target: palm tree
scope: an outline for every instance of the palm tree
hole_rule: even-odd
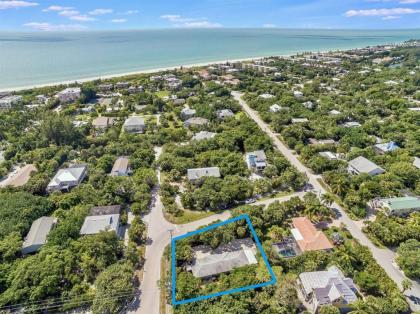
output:
[[[329,207],[334,203],[334,199],[333,195],[329,193],[326,193],[321,195],[321,200],[324,205],[328,207]]]

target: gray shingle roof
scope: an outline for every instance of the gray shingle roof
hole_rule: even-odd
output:
[[[79,233],[83,235],[96,234],[102,231],[115,231],[117,234],[119,229],[120,214],[113,214],[111,215],[102,215],[90,216],[86,217],[82,227]]]
[[[46,244],[47,237],[55,222],[55,219],[52,217],[41,217],[33,222],[31,226],[30,230],[26,237],[22,247],[25,250],[32,246],[40,246]]]
[[[110,206],[102,206],[92,207],[90,210],[89,214],[90,216],[109,215],[116,214],[120,214],[121,210],[121,206],[119,205],[114,205]]]
[[[202,177],[220,177],[220,171],[218,167],[210,167],[208,168],[204,168],[188,169],[187,174],[189,180],[196,180],[201,178]]]
[[[385,172],[383,169],[374,163],[362,156],[360,156],[350,161],[349,164],[352,168],[356,169],[359,173],[369,173],[378,171],[379,172]]]
[[[136,116],[132,116],[132,117],[127,118],[124,123],[124,126],[144,126],[145,124],[144,119],[140,117]]]

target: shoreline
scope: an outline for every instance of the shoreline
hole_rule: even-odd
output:
[[[240,58],[236,58],[216,61],[206,61],[183,65],[181,64],[170,66],[141,70],[126,72],[111,74],[107,74],[78,79],[69,80],[54,82],[5,88],[0,88],[0,92],[20,92],[39,88],[50,87],[55,87],[61,85],[65,85],[89,82],[97,80],[103,80],[119,78],[136,75],[144,74],[148,74],[179,69],[182,67],[189,69],[198,67],[202,67],[229,62],[238,62],[258,60],[259,59],[273,57],[288,57],[303,53],[319,53],[342,52],[354,49],[362,49],[368,47],[374,47],[382,45],[399,45],[404,42],[393,42],[391,43],[386,43],[370,46],[363,46],[343,48],[338,48],[336,49],[332,48],[328,50],[304,50],[286,54],[270,54]]]
[[[190,68],[209,66],[215,64],[230,62],[237,62],[250,61],[258,59],[265,58],[270,56],[266,55],[264,56],[258,56],[242,58],[234,59],[231,60],[229,59],[221,61],[210,61],[190,64],[184,65],[177,65],[136,71],[119,73],[115,74],[109,74],[91,77],[87,78],[55,82],[24,86],[15,87],[7,88],[0,88],[0,92],[17,92],[34,89],[46,87],[51,87],[55,86],[72,84],[77,83],[83,83],[98,80],[103,80],[117,78],[122,78],[128,76],[154,73],[173,70],[182,68],[192,69]],[[293,54],[271,55],[270,57],[285,57],[291,56],[303,52],[297,52]],[[329,52],[327,51],[321,51],[319,53]]]

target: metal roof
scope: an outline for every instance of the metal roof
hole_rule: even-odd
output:
[[[22,247],[24,249],[34,245],[42,245],[46,243],[47,237],[55,222],[55,219],[52,217],[41,217],[34,221],[31,226],[30,230],[26,237]]]

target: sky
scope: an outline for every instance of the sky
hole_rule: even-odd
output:
[[[420,0],[151,0],[71,0],[61,1],[39,0],[0,0],[0,30],[33,31],[60,31],[138,29],[175,28],[275,28],[380,29],[420,28]]]

